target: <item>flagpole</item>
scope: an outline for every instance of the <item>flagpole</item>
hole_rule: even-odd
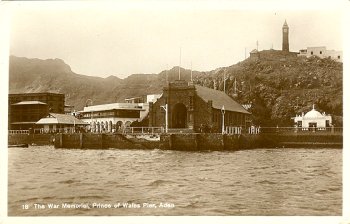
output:
[[[192,70],[192,60],[191,63],[191,83],[193,81]]]
[[[236,83],[236,79],[235,77],[234,87],[234,91],[236,95],[237,94],[237,90],[236,87],[237,89]]]
[[[181,74],[180,70],[181,66],[181,46],[180,49],[180,55],[179,68],[179,80],[181,80]]]
[[[226,81],[226,76],[224,72],[224,93],[226,93],[226,89],[225,91],[226,87],[226,83],[225,85]]]
[[[168,86],[168,71],[167,73],[168,67],[168,63],[166,66],[166,83]]]

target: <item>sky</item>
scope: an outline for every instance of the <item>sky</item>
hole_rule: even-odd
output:
[[[286,19],[289,26],[289,36],[290,50],[296,52],[309,46],[325,46],[329,49],[342,50],[342,14],[339,8],[299,8],[290,10],[286,7],[271,7],[259,8],[259,4],[254,7],[218,7],[214,5],[202,7],[198,4],[187,5],[181,1],[174,6],[162,5],[156,1],[160,7],[142,7],[119,4],[89,4],[72,7],[66,4],[60,4],[58,8],[48,4],[34,5],[21,4],[11,10],[10,31],[10,54],[22,57],[46,59],[51,58],[59,58],[65,61],[75,73],[103,77],[113,75],[123,78],[134,73],[158,73],[162,71],[180,65],[186,68],[201,71],[207,71],[226,66],[232,65],[249,57],[249,52],[258,46],[259,50],[275,49],[280,51],[282,43],[282,25]]]

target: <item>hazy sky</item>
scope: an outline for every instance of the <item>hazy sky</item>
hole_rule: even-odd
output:
[[[13,10],[11,23],[10,54],[18,56],[43,59],[52,58],[60,58],[70,65],[73,71],[80,74],[106,77],[110,75],[115,75],[122,78],[135,73],[158,73],[164,69],[179,65],[180,51],[181,46],[181,67],[191,68],[191,61],[194,70],[206,71],[234,64],[245,58],[245,47],[248,58],[250,50],[256,48],[257,39],[259,43],[259,50],[272,48],[280,50],[282,43],[282,26],[286,18],[290,30],[289,34],[290,50],[294,51],[311,46],[325,46],[329,49],[342,50],[342,12],[333,9],[327,10],[297,10],[289,11],[271,8],[262,11],[257,8],[250,10],[245,9],[192,7],[183,8],[179,7],[120,7],[116,4],[110,5],[98,5],[98,7],[69,7],[65,4],[61,7],[26,7],[20,6]]]

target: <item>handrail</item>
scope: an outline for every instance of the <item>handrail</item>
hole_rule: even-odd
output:
[[[146,134],[163,133],[164,131],[164,127],[125,127],[123,133],[140,134]]]
[[[261,133],[290,133],[292,132],[296,133],[301,132],[301,133],[312,132],[323,132],[338,133],[343,132],[343,127],[261,127],[260,130]]]
[[[8,133],[11,134],[29,134],[29,131],[27,130],[9,130]]]
[[[327,127],[323,128],[319,127],[267,127],[253,126],[246,128],[235,126],[225,126],[225,134],[231,135],[248,134],[274,133],[298,133],[302,134],[313,133],[330,133],[339,134],[343,132],[343,127]],[[89,130],[77,128],[78,129],[70,128],[58,128],[54,130],[49,130],[42,128],[38,129],[24,130],[8,130],[8,134],[31,134],[31,133],[35,134],[58,133],[75,133],[90,132]],[[165,131],[164,127],[150,127],[144,126],[146,127],[126,127],[116,132],[112,131],[113,133],[134,134],[155,134],[164,133]],[[98,133],[110,133],[105,131],[104,131]]]

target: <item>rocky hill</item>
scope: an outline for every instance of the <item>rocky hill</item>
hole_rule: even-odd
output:
[[[74,105],[75,109],[79,110],[83,108],[87,99],[92,99],[93,104],[98,104],[118,102],[124,102],[125,98],[141,96],[147,94],[161,93],[162,89],[166,82],[166,72],[164,71],[159,74],[134,74],[124,79],[121,79],[115,76],[111,76],[104,78],[81,75],[72,72],[69,66],[59,59],[52,59],[42,60],[11,56],[9,70],[9,93],[20,93],[43,92],[48,91],[58,93],[64,93],[66,96],[66,104]],[[177,79],[178,68],[175,67],[167,72],[170,81]],[[182,77],[189,80],[190,71],[182,69]]]
[[[194,83],[219,90],[224,90],[224,77],[226,77],[226,93],[242,104],[250,104],[254,123],[263,126],[292,126],[291,118],[297,113],[309,111],[314,103],[319,111],[332,114],[336,126],[342,126],[342,72],[342,63],[335,62],[329,59],[309,58],[284,58],[279,56],[280,51],[262,51],[261,55],[266,55],[257,60],[249,59],[228,67],[219,68],[215,70],[206,72],[193,71]],[[80,75],[72,72],[69,66],[59,59],[40,60],[11,56],[9,76],[10,83],[9,88],[10,93],[35,92],[42,92],[46,91],[62,93],[66,94],[66,104],[74,105],[77,110],[82,109],[88,99],[92,99],[94,104],[121,102],[126,98],[139,96],[147,94],[161,93],[166,82],[178,79],[178,66],[167,71],[163,71],[158,74],[134,74],[124,79],[120,79],[114,76],[103,78]],[[181,69],[181,79],[190,80],[190,70]]]
[[[251,103],[254,123],[264,126],[291,126],[291,117],[309,111],[312,107],[314,102],[318,111],[333,115],[334,124],[337,126],[342,126],[343,64],[329,59],[322,59],[315,57],[310,58],[298,57],[286,57],[280,56],[281,51],[268,50],[260,52],[262,57],[257,60],[248,59],[235,65],[213,71],[206,77],[198,77],[196,83],[212,88],[223,89],[223,77],[228,77],[226,84],[227,93],[235,98],[239,102],[243,104]],[[236,94],[234,94],[234,79],[236,79]]]

